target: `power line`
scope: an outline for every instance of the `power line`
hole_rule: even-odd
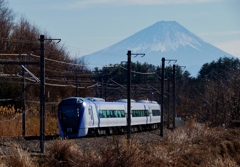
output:
[[[0,38],[1,41],[8,42],[21,43],[38,43],[37,39],[33,41],[29,40],[17,39],[4,38]]]
[[[45,83],[46,86],[62,87],[71,87],[76,88],[76,86],[72,84],[57,84],[49,83]],[[12,77],[10,78],[14,77],[18,79],[20,79],[23,77],[17,74],[0,74],[0,77],[5,77],[7,78]],[[80,89],[85,89],[90,88],[98,85],[95,83],[87,86],[81,87],[77,87]],[[31,84],[39,84],[35,82],[37,81],[35,80],[34,80],[28,77],[25,77],[26,80],[31,81]],[[23,83],[21,82],[13,82],[16,83]],[[5,81],[4,83],[6,83]]]
[[[144,75],[152,75],[157,73],[155,72],[150,72],[146,73],[134,71],[131,70],[132,73]],[[119,67],[125,70],[129,70],[128,69],[119,65]]]

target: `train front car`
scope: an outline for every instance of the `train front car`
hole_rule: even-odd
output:
[[[81,129],[80,126],[83,120],[83,116],[84,110],[83,101],[81,98],[75,97],[68,97],[70,98],[63,99],[60,103],[58,107],[58,122],[60,137],[65,138],[72,138],[80,136],[85,136],[87,132],[86,131],[85,129]]]

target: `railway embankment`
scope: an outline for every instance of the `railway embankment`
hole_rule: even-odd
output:
[[[179,127],[172,130],[164,129],[164,136],[161,138],[159,130],[135,133],[131,134],[131,140],[127,140],[127,135],[118,135],[91,137],[87,137],[71,139],[61,139],[57,136],[47,136],[45,143],[45,152],[40,154],[40,143],[38,138],[30,137],[25,138],[21,137],[1,138],[0,141],[0,155],[1,157],[0,164],[7,166],[25,165],[38,166],[219,166],[240,166],[240,144],[239,140],[240,136],[240,128],[230,128],[216,127],[212,128],[205,126],[200,126],[193,121],[185,122],[185,126]]]

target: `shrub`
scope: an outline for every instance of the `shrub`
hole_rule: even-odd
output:
[[[8,156],[4,159],[4,163],[6,166],[15,167],[33,167],[35,166],[31,160],[31,159],[28,153],[20,149],[16,149],[18,150],[13,150],[13,154],[9,156]]]
[[[50,166],[67,167],[78,166],[80,165],[78,159],[80,159],[81,156],[80,153],[77,148],[78,148],[76,144],[75,144],[69,140],[54,140],[52,144],[49,146],[47,154],[49,154],[49,155],[46,159],[45,167],[46,166]]]

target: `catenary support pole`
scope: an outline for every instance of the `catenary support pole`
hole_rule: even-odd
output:
[[[25,137],[26,133],[26,98],[25,83],[25,71],[23,67],[22,68],[22,136]],[[23,59],[24,63],[26,61],[26,57],[24,56],[23,55]],[[25,64],[24,65],[25,67]]]
[[[44,60],[45,55],[44,40],[44,35],[40,35],[40,54],[40,97],[41,95],[40,100],[40,147],[42,154],[44,151],[45,133],[45,58]]]
[[[168,81],[167,79],[168,83],[168,97],[167,95],[168,99],[168,105],[167,118],[167,126],[169,129],[170,125],[170,76],[169,78],[170,74],[168,72]]]
[[[128,78],[127,85],[127,139],[130,139],[131,127],[131,51],[128,51],[127,55],[128,57],[127,68],[128,66],[127,80]]]
[[[103,94],[104,90],[103,84],[104,86],[103,80],[103,76],[102,74],[101,83],[101,97],[105,99],[106,100]]]
[[[174,63],[173,68],[173,113],[172,118],[173,116],[172,120],[173,118],[172,122],[173,120],[173,128],[175,128],[175,123],[176,109],[176,86],[175,88],[176,82],[176,66]]]
[[[165,59],[163,56],[162,61],[162,69],[161,84],[161,121],[160,132],[160,136],[164,137],[163,136],[163,128],[164,124],[163,122],[164,104],[164,82],[165,74],[164,76],[165,70],[164,72],[165,66]]]

